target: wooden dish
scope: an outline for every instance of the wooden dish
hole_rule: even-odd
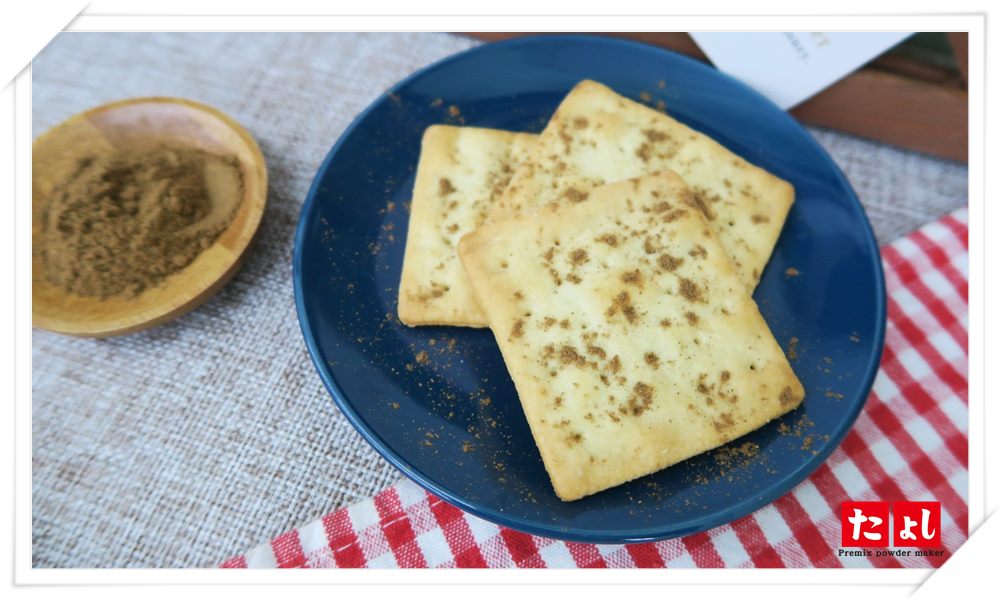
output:
[[[72,117],[40,136],[33,144],[32,216],[33,230],[33,326],[64,334],[88,337],[105,337],[140,331],[169,321],[193,309],[212,296],[236,273],[260,223],[266,204],[267,177],[264,157],[251,135],[230,117],[211,107],[185,99],[162,97],[150,97],[124,100],[100,106]],[[85,152],[89,154],[102,147],[110,149],[137,144],[163,143],[175,147],[189,147],[238,158],[243,178],[243,199],[232,222],[211,245],[186,267],[133,297],[116,296],[103,299],[69,294],[46,281],[43,262],[34,244],[40,234],[44,207],[53,187],[65,179]]]

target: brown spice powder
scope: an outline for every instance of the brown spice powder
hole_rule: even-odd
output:
[[[230,225],[242,200],[243,179],[237,159],[196,150],[162,147],[150,150],[119,150],[82,159],[72,174],[52,191],[42,215],[42,228],[36,248],[43,262],[46,281],[72,294],[103,298],[119,295],[134,296],[190,264]]]

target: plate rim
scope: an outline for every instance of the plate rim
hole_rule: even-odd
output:
[[[343,131],[316,171],[300,211],[294,239],[293,262],[293,283],[297,316],[309,356],[326,389],[349,422],[376,451],[395,468],[426,491],[471,514],[495,524],[534,535],[569,541],[603,544],[643,543],[674,538],[710,530],[751,514],[790,492],[823,464],[852,429],[869,397],[881,363],[887,322],[886,286],[880,249],[865,210],[851,184],[831,156],[801,124],[756,90],[717,69],[675,52],[647,44],[615,37],[581,34],[557,34],[553,35],[531,35],[478,45],[449,55],[415,71],[388,88],[359,113]],[[572,529],[518,518],[466,501],[421,473],[394,451],[373,431],[345,397],[333,375],[319,357],[319,349],[306,311],[302,287],[303,240],[309,225],[306,218],[314,212],[321,179],[346,141],[374,110],[402,88],[429,73],[471,54],[502,46],[512,46],[568,41],[624,46],[678,60],[727,80],[774,107],[791,127],[798,130],[818,152],[824,162],[847,192],[853,209],[859,212],[864,224],[864,232],[876,278],[876,314],[875,351],[868,363],[860,397],[852,399],[843,427],[833,433],[820,450],[761,494],[753,496],[711,514],[663,525],[629,529]]]

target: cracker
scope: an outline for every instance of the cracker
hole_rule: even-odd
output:
[[[544,207],[512,219],[488,223],[461,240],[459,254],[499,345],[555,491],[562,500],[574,500],[661,469],[740,437],[800,405],[805,392],[719,241],[681,179],[670,172],[611,184],[590,190],[591,201],[563,207]]]
[[[456,248],[460,237],[482,224],[491,205],[504,189],[537,136],[483,128],[443,126],[435,125],[425,130],[415,182],[398,301],[398,316],[406,325],[426,325],[435,324],[486,327],[485,317],[477,305],[463,269],[456,255]]]
[[[570,204],[584,200],[591,189],[599,185],[664,170],[672,170],[682,177],[694,193],[748,288],[754,289],[769,258],[794,198],[794,189],[789,183],[749,163],[705,135],[691,129],[663,113],[618,95],[607,87],[592,81],[582,81],[565,98],[539,138],[531,157],[515,174],[508,189],[495,205],[491,220],[513,215],[528,206]]]

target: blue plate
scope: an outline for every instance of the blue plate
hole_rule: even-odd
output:
[[[876,242],[859,202],[841,172],[815,140],[788,115],[749,88],[707,66],[661,49],[600,36],[545,36],[485,45],[443,60],[403,80],[366,109],[335,144],[316,175],[303,208],[295,242],[294,283],[298,314],[306,344],[321,378],[343,413],[382,456],[427,490],[477,516],[524,532],[565,539],[603,543],[650,541],[703,531],[738,518],[780,497],[815,470],[842,440],[863,406],[879,365],[885,326],[884,281]],[[422,132],[433,123],[454,123],[539,132],[566,93],[584,77],[600,81],[624,95],[651,103],[664,102],[670,115],[711,136],[737,154],[793,183],[798,196],[754,297],[777,340],[786,348],[795,337],[792,365],[808,392],[803,407],[716,452],[707,453],[655,474],[575,502],[565,503],[555,497],[493,336],[488,330],[440,327],[408,328],[395,318],[410,199]]]

